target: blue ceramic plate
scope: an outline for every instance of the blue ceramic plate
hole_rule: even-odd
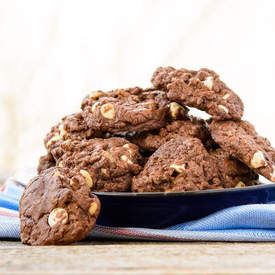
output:
[[[107,226],[130,227],[160,228],[200,218],[222,209],[229,207],[248,204],[261,203],[269,203],[275,200],[275,183],[263,184],[255,186],[240,188],[195,191],[166,193],[162,192],[150,193],[115,193],[95,192],[102,204],[102,209],[96,224]]]

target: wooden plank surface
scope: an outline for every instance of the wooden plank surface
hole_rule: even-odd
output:
[[[201,242],[197,243],[137,242],[98,242],[80,243],[69,246],[41,247],[30,247],[22,245],[18,242],[2,241],[0,244],[0,274],[89,274],[87,273],[95,274],[275,274],[275,244],[271,243],[213,243]]]

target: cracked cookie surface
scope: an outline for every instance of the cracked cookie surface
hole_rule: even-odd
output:
[[[167,92],[167,96],[169,100],[177,102],[185,106],[194,107],[206,112],[212,116],[214,120],[223,120],[227,119],[240,120],[243,114],[244,106],[239,96],[226,86],[225,83],[220,80],[218,75],[214,71],[207,69],[201,69],[198,71],[183,69],[179,69],[177,70],[172,67],[159,67],[154,73],[151,80],[155,88],[163,90]]]
[[[224,150],[228,152],[234,157],[238,159],[244,163],[252,169],[257,173],[262,175],[271,181],[275,182],[275,150],[267,139],[258,135],[253,125],[247,121],[213,121],[210,125],[211,134],[213,138]]]
[[[234,158],[228,153],[224,151],[220,148],[207,152],[201,141],[197,138],[185,137],[179,137],[169,141],[160,147],[148,160],[142,172],[133,178],[132,189],[133,192],[166,192],[189,191],[194,191],[208,189],[215,189],[241,187],[258,184],[258,176],[247,166]]]
[[[160,128],[165,124],[165,119],[168,108],[168,103],[166,95],[163,91],[148,89],[143,90],[143,89],[136,87],[137,88],[121,89],[112,91],[105,93],[101,91],[94,92],[84,98],[82,104],[83,116],[89,127],[102,131],[106,131],[114,133],[119,132],[143,131]]]
[[[50,132],[47,134],[44,140],[44,144],[48,152],[48,153],[52,153],[55,148],[65,141],[78,140],[89,139],[95,137],[101,137],[103,134],[98,131],[94,130],[89,127],[84,120],[81,113],[74,113],[76,114],[68,115],[61,119],[61,122],[51,128]],[[51,155],[55,158],[54,154]]]
[[[212,173],[213,168],[208,161],[208,153],[199,139],[187,137],[178,137],[180,138],[173,139],[164,144],[150,157],[145,166],[143,171],[137,176],[133,178],[132,189],[133,192],[168,192],[185,191],[209,189],[211,186],[208,181]]]
[[[189,119],[183,120],[177,120],[167,123],[163,128],[156,130],[146,132],[138,133],[128,138],[131,142],[139,146],[142,150],[154,152],[162,145],[168,141],[175,138],[180,137],[194,137],[200,139],[207,147],[212,146],[212,140],[205,121],[201,119],[198,119],[194,117],[189,117]]]
[[[237,159],[232,157],[229,153],[220,148],[214,150],[210,150],[209,155],[209,162],[214,166],[213,173],[210,179],[211,184],[217,188],[230,188],[250,186],[258,184],[258,175],[251,169],[246,165]]]
[[[82,173],[89,183],[90,187],[92,191],[109,192],[118,192],[129,191],[131,185],[132,177],[140,172],[142,168],[143,159],[139,152],[139,148],[137,146],[122,138],[113,137],[106,139],[96,138],[88,140],[65,142],[55,149],[54,155],[58,156],[57,162],[57,166],[70,168],[73,173],[78,172]]]

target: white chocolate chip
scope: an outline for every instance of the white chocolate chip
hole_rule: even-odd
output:
[[[133,163],[126,155],[123,155],[122,154],[121,159],[129,164],[133,164]]]
[[[210,90],[212,90],[213,86],[213,77],[212,76],[208,76],[203,82],[206,87]]]
[[[73,140],[70,139],[65,140],[63,143],[66,144],[71,142]]]
[[[102,167],[101,172],[102,174],[107,175],[107,169],[103,168]]]
[[[152,179],[155,184],[160,184],[161,182],[162,181],[158,178],[154,178]]]
[[[63,174],[62,176],[61,174],[58,170],[55,170],[54,174],[53,172],[53,176],[64,178]]]
[[[128,164],[133,164],[133,163],[129,158],[127,161]]]
[[[60,167],[64,167],[63,162],[61,160],[58,165]]]
[[[121,147],[123,147],[129,149],[129,144],[126,144]]]
[[[170,113],[172,118],[175,119],[177,118],[181,108],[182,110],[183,108],[183,107],[177,103],[175,102],[171,102],[169,106],[170,108]]]
[[[147,102],[143,102],[138,105],[142,106],[144,108],[150,109],[154,107],[151,107],[155,105],[154,102],[148,101]]]
[[[257,151],[253,156],[251,160],[251,166],[254,168],[258,168],[262,167],[267,166],[267,165],[264,155],[261,151]]]
[[[223,97],[224,100],[227,100],[230,96],[230,94],[225,94]]]
[[[98,207],[96,202],[92,202],[90,207],[89,208],[89,212],[92,216],[93,215],[96,213]]]
[[[106,151],[104,154],[104,156],[112,162],[116,161],[115,160],[112,155],[108,152]]]
[[[239,181],[235,187],[236,188],[241,188],[247,186],[241,181]]]
[[[74,178],[73,177],[70,181],[70,185],[73,186],[76,182]]]
[[[273,169],[271,174],[270,175],[270,179],[273,183],[275,180],[275,167],[273,164],[272,169]]]
[[[132,155],[133,152],[130,148],[129,144],[126,144],[122,146],[122,147],[127,149],[130,154]]]
[[[185,169],[185,164],[179,165],[175,164],[171,164],[173,165],[170,165],[170,169],[171,168],[175,169],[178,173],[182,173]]]
[[[218,105],[218,108],[222,109],[224,112],[229,113],[229,111],[226,107],[222,105]]]
[[[62,138],[56,133],[47,143],[46,146],[47,147],[53,144]]]
[[[199,83],[200,81],[200,79],[196,77],[192,77],[194,78],[191,78],[194,83]],[[171,79],[173,80],[177,79],[175,78]]]
[[[101,91],[93,91],[95,92],[91,92],[89,96],[90,96],[90,99],[96,100],[105,94]]]
[[[124,97],[128,94],[122,89],[121,89],[117,91],[117,93],[120,97]]]
[[[50,213],[48,219],[48,224],[52,227],[58,223],[65,224],[67,223],[68,219],[68,214],[66,210],[62,208],[54,208]]]
[[[91,108],[92,112],[95,112],[96,108],[96,107],[101,103],[97,102],[93,104]]]
[[[46,147],[47,147],[53,144],[62,138],[67,134],[67,131],[64,129],[62,123],[59,127],[59,133],[55,133],[55,135],[47,142]]]
[[[102,116],[108,119],[113,119],[115,115],[115,110],[113,104],[107,103],[103,105],[102,105],[100,109]]]
[[[127,159],[128,159],[126,155],[122,155],[121,158],[123,161],[127,161]]]
[[[91,188],[93,185],[93,181],[89,173],[85,170],[80,170],[80,174],[85,178],[87,185]]]
[[[60,137],[64,137],[67,133],[67,132],[64,128],[62,124],[59,126],[60,135],[59,133]]]

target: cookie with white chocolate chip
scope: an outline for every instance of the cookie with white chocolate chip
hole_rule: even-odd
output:
[[[57,147],[65,141],[76,140],[89,139],[95,137],[101,137],[102,135],[101,133],[90,128],[86,123],[83,118],[81,113],[74,113],[76,114],[68,115],[61,119],[61,122],[51,128],[51,131],[45,136],[44,142],[45,146],[49,153],[52,153],[53,149]],[[52,156],[56,159],[55,155]]]
[[[192,191],[208,189],[216,189],[241,187],[258,184],[258,176],[248,167],[220,148],[207,152],[200,139],[189,137],[179,137],[169,141],[161,146],[148,160],[142,172],[133,178],[132,189],[133,192],[165,192],[188,191]]]
[[[194,107],[211,114],[214,120],[223,120],[227,119],[240,120],[243,114],[244,107],[242,102],[238,95],[236,94],[221,81],[219,77],[214,71],[207,69],[201,69],[198,71],[183,69],[179,69],[177,70],[172,67],[159,67],[154,73],[151,80],[155,88],[166,91],[168,99],[179,103],[185,106]]]
[[[275,182],[275,150],[267,139],[259,136],[255,129],[253,125],[246,121],[213,121],[210,125],[211,134],[213,138],[223,149],[231,154],[231,155],[247,165],[257,173],[262,175],[271,181]]]
[[[139,148],[125,139],[113,137],[106,139],[96,138],[88,140],[84,140],[80,141],[76,140],[62,143],[56,150],[55,155],[59,155],[60,157],[57,161],[57,166],[70,168],[73,173],[78,173],[82,174],[92,191],[109,192],[118,192],[129,191],[131,185],[132,177],[140,172],[142,168],[143,159],[139,152]]]
[[[143,171],[140,174],[133,178],[132,189],[133,192],[169,192],[199,190],[216,188],[216,186],[212,187],[209,181],[213,172],[213,167],[208,160],[209,156],[208,153],[199,139],[187,137],[178,137],[180,138],[173,139],[164,144],[150,157],[145,166]]]
[[[54,167],[46,170],[32,180],[27,186],[20,200],[20,210],[19,208],[21,239],[22,243],[30,245],[50,245],[67,244],[81,240],[88,236],[94,226],[100,211],[100,203],[97,197],[89,191],[90,189],[82,175],[76,174],[72,177],[68,177],[69,173],[68,169]]]
[[[259,176],[251,169],[246,165],[230,155],[231,154],[220,148],[209,151],[209,160],[210,164],[214,166],[213,173],[210,180],[212,186],[213,184],[217,188],[238,188],[248,186],[257,185]]]
[[[163,91],[148,89],[144,90],[138,87],[133,88],[116,90],[105,93],[101,91],[94,92],[84,98],[82,104],[83,116],[88,126],[95,130],[106,131],[113,133],[123,132],[142,131],[161,128],[165,123],[166,115],[168,108],[168,103],[166,95]]]

